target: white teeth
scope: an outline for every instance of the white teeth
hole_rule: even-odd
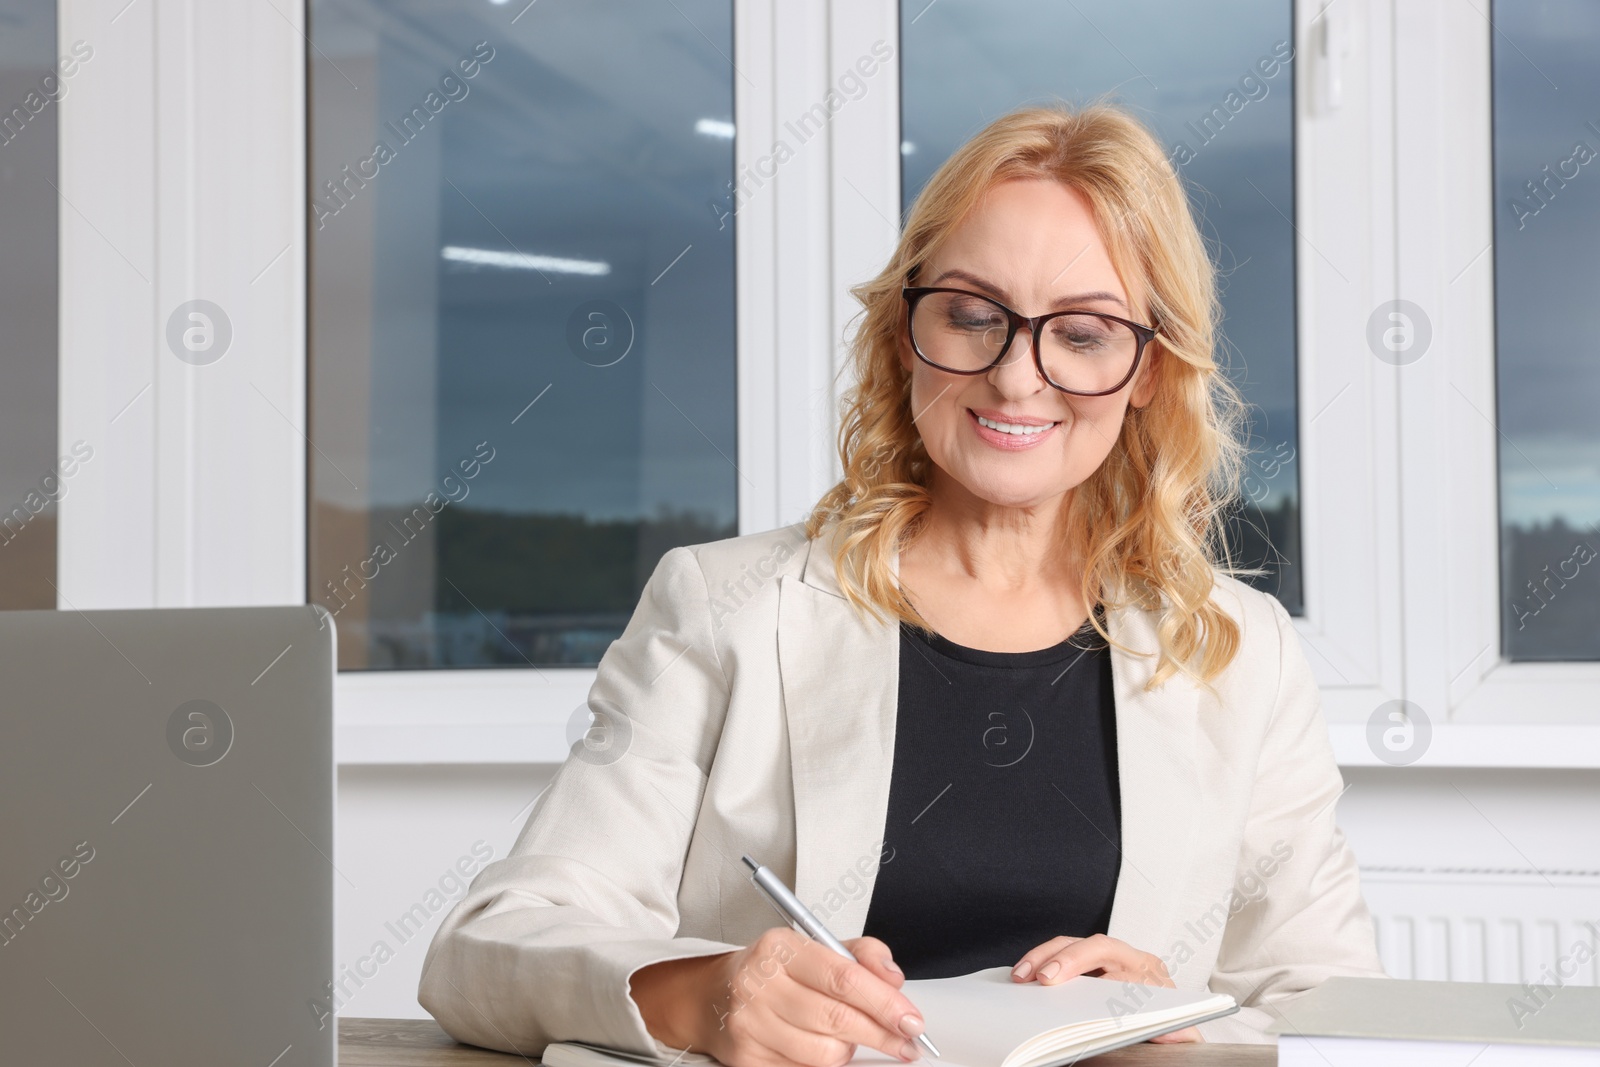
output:
[[[1027,436],[1036,434],[1051,428],[1055,423],[1035,426],[1012,424],[994,421],[979,415],[977,418],[981,425],[1004,433]]]

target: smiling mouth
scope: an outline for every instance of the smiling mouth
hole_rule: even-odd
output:
[[[994,431],[1021,437],[1030,437],[1049,430],[1060,423],[1054,422],[1039,425],[1032,425],[1008,423],[995,420],[973,413],[979,424]]]

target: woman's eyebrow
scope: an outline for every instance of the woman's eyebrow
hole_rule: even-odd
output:
[[[1011,298],[1003,289],[969,272],[959,269],[950,269],[943,272],[929,284],[936,285],[947,278],[963,281],[994,296],[1001,301],[1009,303]],[[1127,305],[1123,299],[1112,293],[1103,290],[1082,293],[1058,299],[1051,310],[1057,310],[1090,301],[1101,300],[1113,302],[1127,310]]]

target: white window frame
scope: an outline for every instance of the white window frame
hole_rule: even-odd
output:
[[[1392,237],[1388,107],[1388,29],[1381,3],[1347,0],[1325,8],[1321,0],[1297,0],[1295,15],[1295,140],[1301,533],[1305,612],[1295,621],[1321,689],[1329,723],[1364,723],[1371,711],[1401,689],[1401,663],[1396,651],[1401,625],[1400,603],[1383,592],[1394,587],[1398,560],[1397,473],[1386,457],[1393,455],[1396,399],[1392,369],[1368,353],[1359,327],[1392,286]],[[1325,90],[1336,82],[1337,97]]]
[[[1398,138],[1404,163],[1400,170],[1402,280],[1423,306],[1443,309],[1434,331],[1444,347],[1438,360],[1422,360],[1403,384],[1403,412],[1416,440],[1407,442],[1406,480],[1419,487],[1404,518],[1414,537],[1408,559],[1415,584],[1406,592],[1430,630],[1426,658],[1415,664],[1414,698],[1447,708],[1451,723],[1570,726],[1600,723],[1600,663],[1512,663],[1499,654],[1502,612],[1499,553],[1500,501],[1497,492],[1493,276],[1490,22],[1474,4],[1438,1],[1401,7],[1400,31],[1411,56],[1401,83],[1402,99],[1441,117],[1434,125],[1411,121]],[[1489,478],[1437,477],[1460,469],[1491,471]],[[1482,64],[1464,64],[1447,56],[1480,55]],[[1424,547],[1434,537],[1447,551],[1428,555]]]
[[[850,270],[886,258],[896,236],[889,221],[898,216],[898,63],[891,61],[874,76],[868,96],[841,110],[824,133],[800,145],[783,126],[822,100],[839,74],[879,38],[895,41],[893,4],[740,2],[734,13],[735,175],[754,175],[735,217],[737,288],[737,431],[740,469],[753,475],[740,485],[739,530],[750,533],[801,520],[840,474],[834,446],[837,423],[835,380],[844,353],[840,337],[854,300],[834,280],[842,266]],[[595,674],[594,669],[547,667],[533,670],[346,672],[338,680],[340,762],[558,762],[565,756]],[[890,125],[877,111],[859,106],[877,93],[893,97]],[[774,169],[774,144],[783,138],[795,152]],[[847,190],[850,179],[874,204]],[[841,143],[860,148],[840,154]]]
[[[298,8],[271,3],[220,5],[201,0],[59,0],[58,51],[82,40],[94,50],[60,103],[60,443],[83,441],[95,449],[59,505],[58,605],[61,609],[304,603],[305,330],[304,49]],[[215,364],[193,367],[166,349],[168,316],[191,299],[207,299],[223,307],[232,326],[232,344]]]
[[[1379,704],[1403,695],[1430,712],[1435,742],[1423,765],[1600,767],[1600,664],[1506,664],[1490,653],[1499,643],[1494,431],[1464,400],[1492,413],[1493,363],[1489,257],[1467,264],[1489,236],[1488,22],[1465,0],[1296,0],[1296,160],[1301,502],[1307,615],[1298,619],[1341,763],[1376,764],[1365,742],[1366,719]],[[60,506],[61,609],[306,602],[306,403],[305,8],[297,4],[206,5],[203,0],[60,0],[60,45],[84,39],[96,49],[61,105],[61,445],[85,439],[96,448]],[[740,487],[739,530],[748,533],[799,520],[836,478],[837,394],[847,386],[846,333],[859,307],[847,290],[879,270],[896,242],[899,211],[899,11],[893,0],[739,0],[735,14],[736,172],[760,167],[789,121],[823,99],[841,74],[882,39],[895,56],[737,212],[738,461],[755,485]],[[337,756],[342,763],[553,762],[565,757],[569,726],[595,678],[593,669],[348,672],[338,678]],[[1371,357],[1363,331],[1370,311],[1394,294],[1434,309],[1435,355],[1397,369]],[[234,322],[234,345],[219,363],[193,368],[164,351],[165,316],[196,295],[222,304]],[[1335,72],[1342,90],[1337,108],[1313,107],[1314,83]],[[1331,25],[1335,56],[1321,56],[1321,23]]]

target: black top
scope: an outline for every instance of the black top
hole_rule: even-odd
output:
[[[1027,951],[1057,935],[1083,936],[1107,930],[1120,861],[1120,811],[1110,650],[1087,621],[1078,633],[1049,648],[1019,653],[971,649],[904,623],[901,627],[898,713],[884,846],[863,933],[883,940],[909,979],[946,977],[1000,965],[1011,967]]]

